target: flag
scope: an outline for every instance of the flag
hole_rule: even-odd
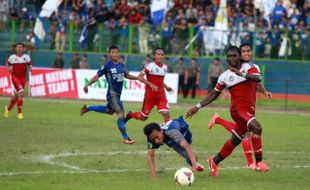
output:
[[[264,13],[264,17],[269,23],[270,21],[270,20],[269,16],[271,15],[274,8],[278,0],[263,0]]]
[[[151,12],[151,16],[153,24],[156,25],[161,24],[164,19],[166,13],[173,5],[173,3],[171,3],[167,0],[152,0],[151,7],[150,6]]]
[[[89,19],[88,15],[86,15],[88,14],[84,15],[83,20],[84,18],[84,24],[79,40],[80,43],[82,48],[85,48],[86,46],[86,40],[87,30],[87,26]]]
[[[49,18],[53,13],[54,12],[58,12],[58,8],[62,2],[64,0],[46,0],[42,7],[42,9],[37,18],[36,21],[34,28],[34,33],[38,42],[35,46],[40,47],[41,42],[44,40],[46,33],[48,33],[49,29],[49,24],[47,18]]]
[[[215,31],[213,32],[215,32],[214,36],[216,41],[215,48],[216,49],[223,49],[228,43],[228,37],[227,33],[228,27],[228,18],[227,11],[226,0],[221,0],[220,4],[215,21],[215,28],[214,26]]]

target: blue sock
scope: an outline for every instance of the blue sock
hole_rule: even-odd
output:
[[[119,129],[124,139],[127,139],[128,137],[126,130],[126,126],[124,118],[120,119],[121,118],[118,118],[117,123]]]
[[[87,106],[87,111],[93,111],[101,113],[106,113],[107,108],[105,107],[107,106],[89,106],[88,108]]]

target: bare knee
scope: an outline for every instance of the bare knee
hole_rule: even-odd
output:
[[[260,123],[255,119],[253,119],[249,124],[249,130],[255,134],[260,135],[262,134],[262,128]]]

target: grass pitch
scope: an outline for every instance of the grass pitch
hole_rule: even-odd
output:
[[[142,131],[144,125],[152,121],[161,122],[162,118],[154,109],[148,121],[144,122],[131,120],[127,123],[127,130],[131,138],[137,141],[135,145],[126,145],[122,143],[120,134],[116,125],[116,117],[97,113],[88,113],[82,117],[79,116],[79,110],[84,103],[99,104],[103,102],[84,101],[33,99],[26,98],[24,102],[24,113],[25,119],[21,121],[16,118],[16,107],[12,110],[10,118],[6,119],[0,114],[0,190],[17,189],[58,189],[66,190],[105,189],[184,189],[174,184],[173,175],[177,169],[186,165],[184,161],[173,151],[165,146],[161,147],[156,153],[156,165],[158,174],[156,179],[150,179],[147,162],[146,141]],[[246,162],[240,145],[226,160],[222,162],[219,170],[220,176],[215,179],[209,176],[206,158],[217,153],[230,135],[223,127],[216,126],[211,130],[206,129],[211,113],[217,112],[226,119],[230,119],[228,108],[221,105],[221,107],[212,107],[202,110],[188,122],[193,134],[193,141],[192,148],[198,153],[201,163],[205,165],[207,170],[203,172],[195,172],[195,182],[189,189],[237,189],[260,189],[264,190],[273,189],[309,189],[310,183],[310,141],[310,112],[288,112],[263,109],[258,109],[257,118],[263,125],[264,160],[270,165],[270,173],[259,173],[245,168]],[[174,118],[186,112],[190,106],[195,104],[184,103],[176,105],[171,105],[171,114]],[[126,110],[140,111],[142,105],[138,103],[125,103]],[[0,98],[0,107],[2,108],[9,103],[9,98]]]

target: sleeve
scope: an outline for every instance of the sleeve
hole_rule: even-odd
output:
[[[6,62],[7,67],[8,66],[11,66],[10,57],[9,57]]]
[[[183,141],[185,140],[185,139],[181,133],[176,129],[173,129],[165,131],[165,134],[174,141],[178,144],[179,144]]]
[[[144,74],[149,74],[149,73],[152,69],[152,64],[151,63],[147,65],[142,71]]]
[[[225,75],[221,74],[218,80],[214,90],[220,92],[225,89],[226,85],[224,78],[224,76]]]
[[[106,65],[104,65],[97,71],[97,75],[100,77],[105,74],[107,69]]]
[[[261,75],[260,70],[258,66],[254,66],[250,67],[247,71],[248,74],[259,75]]]

